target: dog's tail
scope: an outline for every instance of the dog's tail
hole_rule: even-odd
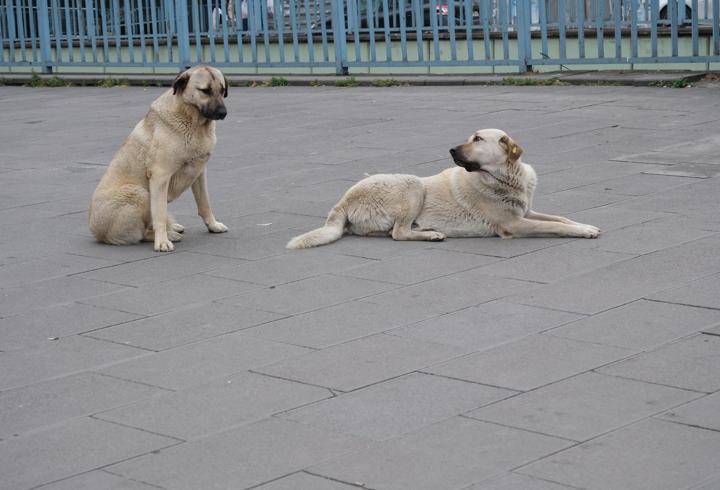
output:
[[[301,249],[314,247],[331,243],[341,238],[344,232],[347,221],[347,215],[344,209],[340,205],[336,205],[330,212],[324,226],[295,237],[288,242],[285,248],[292,249]]]

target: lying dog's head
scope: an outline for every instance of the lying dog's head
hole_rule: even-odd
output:
[[[228,113],[223,100],[228,94],[228,81],[219,70],[205,65],[200,65],[189,69],[179,74],[173,83],[173,94],[182,98],[184,102],[196,108],[206,119],[217,120],[224,119]]]
[[[496,129],[482,129],[472,134],[465,143],[450,149],[450,153],[455,163],[470,172],[487,172],[491,174],[506,173],[507,167],[515,165],[524,151],[504,131]]]

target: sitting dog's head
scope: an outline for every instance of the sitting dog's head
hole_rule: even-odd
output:
[[[486,172],[491,174],[504,173],[508,167],[516,164],[524,150],[512,140],[504,131],[496,129],[482,129],[472,134],[465,143],[450,149],[450,153],[455,163],[470,172]]]
[[[173,94],[182,98],[184,102],[196,108],[204,118],[215,120],[220,120],[226,118],[227,112],[223,99],[228,95],[228,81],[219,70],[205,65],[198,65],[179,74],[173,82]]]

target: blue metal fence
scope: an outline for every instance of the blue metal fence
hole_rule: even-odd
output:
[[[32,66],[47,72],[57,67],[185,67],[202,61],[223,67],[334,68],[339,74],[360,67],[457,66],[517,66],[521,72],[534,65],[689,62],[720,62],[720,0],[35,0],[0,0],[0,66]]]

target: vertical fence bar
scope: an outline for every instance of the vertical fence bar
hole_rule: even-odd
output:
[[[70,8],[69,6],[70,0],[64,0],[65,33],[65,38],[67,47],[68,55],[68,60],[71,64],[74,60],[74,40]]]
[[[366,19],[368,31],[369,41],[370,61],[374,63],[376,62],[376,52],[375,37],[374,22],[375,18],[374,13],[374,5],[373,0],[367,0],[366,7]]]
[[[305,14],[306,36],[307,49],[308,53],[308,60],[310,63],[314,63],[314,46],[313,42],[312,21],[312,13],[309,0],[304,0]]]
[[[9,52],[9,61],[13,63],[17,62],[15,50],[16,28],[16,24],[14,12],[13,0],[8,0],[6,12],[7,28],[8,33],[7,33]],[[45,61],[44,52],[43,54],[43,66]],[[41,47],[43,42],[41,38]],[[39,5],[37,9],[41,9]],[[47,15],[47,11],[45,11],[45,15]]]
[[[406,0],[399,0],[399,22],[400,30],[401,52],[401,56],[403,61],[408,61],[407,43],[406,20]]]
[[[388,0],[382,0],[383,16],[383,24],[384,36],[386,52],[386,61],[392,61],[392,44],[390,36],[389,15]]]
[[[490,0],[480,0],[480,14],[482,19],[483,39],[485,60],[490,60],[491,58],[490,34],[489,15],[488,13],[489,5],[488,6]]]
[[[154,63],[159,63],[159,52],[160,54],[158,35],[159,35],[158,28],[158,21],[157,10],[156,5],[154,1],[150,0],[149,4],[150,8],[152,41],[153,49],[152,48],[153,60]]]
[[[502,36],[503,54],[503,60],[509,60],[509,40],[508,36],[509,24],[508,15],[509,17],[510,4],[508,3],[512,0],[498,0],[499,6],[500,25],[501,29]]]
[[[119,0],[112,0],[110,13],[112,18],[112,24],[113,34],[115,42],[115,48],[116,62],[122,62],[122,49],[121,36],[120,17],[120,13]]]
[[[466,39],[467,59],[470,60],[474,60],[474,53],[473,30],[473,14],[474,0],[460,0],[463,2],[465,17],[465,35]]]
[[[549,57],[548,41],[547,30],[547,11],[546,4],[545,0],[537,0],[539,5],[538,12],[539,10],[539,16],[541,36],[541,46],[542,51],[541,55]]]
[[[42,73],[52,73],[52,64],[51,45],[48,12],[47,0],[37,0],[38,18],[38,27],[40,38],[42,65]]]
[[[229,37],[228,27],[229,19],[229,13],[226,4],[221,4],[221,11],[220,15],[222,19],[222,26],[223,46],[224,62],[227,63],[230,61],[229,43],[228,37]],[[188,23],[186,19],[186,25],[190,26],[189,25],[189,21]],[[185,13],[185,17],[187,20],[187,13]],[[188,41],[189,39],[189,31],[188,33]]]
[[[596,33],[597,55],[598,58],[604,58],[604,10],[605,0],[595,0],[596,4]]]
[[[699,53],[698,32],[698,0],[692,0],[691,25],[691,33],[692,55],[697,57]]]
[[[203,59],[202,48],[202,43],[200,21],[200,11],[199,7],[198,0],[191,0],[192,21],[195,46],[195,61],[200,63]]]
[[[27,56],[26,51],[27,51],[25,31],[24,24],[25,26],[26,18],[22,4],[17,4],[16,9],[16,13],[15,17],[17,22],[17,36],[20,46],[20,57],[23,62],[27,62]]]
[[[439,40],[438,17],[437,11],[438,7],[437,0],[430,0],[429,10],[430,22],[431,27],[432,31],[434,60],[435,62],[440,61],[441,58]]]
[[[208,36],[211,63],[216,63],[216,37],[217,27],[215,19],[215,14],[212,9],[212,5],[210,1],[208,1],[206,7],[208,22],[207,36]],[[248,13],[253,9],[251,7],[254,0],[248,0]],[[248,14],[248,22],[252,21],[250,13]]]
[[[242,3],[238,0],[234,0],[236,23],[236,38],[238,54],[238,63],[244,63],[244,53],[243,36],[245,30],[242,7]],[[282,40],[280,40],[280,51],[281,61],[284,61],[284,52],[282,49]]]
[[[530,13],[530,0],[517,0],[516,7],[517,16],[516,25],[516,34],[518,62],[518,68],[521,73],[526,73],[529,69],[528,59],[530,58],[530,34],[531,36],[529,15]]]
[[[134,64],[135,60],[134,51],[134,41],[132,29],[132,0],[125,0],[123,9],[124,11],[124,18],[126,35],[129,58],[130,63]]]
[[[631,40],[630,38],[631,46],[631,54],[632,58],[638,58],[638,27],[637,23],[638,5],[638,0],[631,0]]]
[[[457,60],[456,34],[455,30],[456,26],[455,7],[455,0],[447,0],[447,18],[450,44],[451,56],[451,60]]]
[[[329,56],[328,47],[327,24],[327,20],[325,2],[327,0],[318,0],[319,15],[321,35],[321,39],[323,52],[323,59],[326,63],[330,60]],[[280,48],[282,48],[282,44],[280,44]],[[282,22],[279,24],[282,25]]]
[[[81,5],[82,0],[75,0],[75,6],[77,17],[78,36],[79,40],[80,50],[80,56],[81,62],[86,63],[86,56],[85,25],[86,27],[85,18],[85,11]]]
[[[420,0],[412,0],[415,21],[416,43],[419,61],[424,61],[423,31],[425,26],[422,5]]]
[[[671,35],[671,42],[672,56],[675,57],[678,55],[678,6],[678,0],[669,0],[668,5],[668,16],[670,17]],[[684,1],[683,3],[683,9],[684,7]]]
[[[140,44],[142,64],[147,65],[146,39],[145,30],[145,22],[144,5],[143,0],[138,0],[137,7],[138,5],[138,19]]]
[[[584,0],[577,0],[576,5],[578,41],[579,57],[581,58],[585,58],[584,34],[585,24],[585,17]]]
[[[54,32],[55,50],[55,62],[56,64],[62,61],[62,44],[61,39],[62,33],[62,29],[60,25],[58,3],[57,5],[57,0],[51,0],[51,6],[52,19],[51,17],[52,25],[52,32]]]
[[[290,10],[290,25],[292,34],[293,54],[295,63],[299,61],[299,48],[297,10],[295,2],[297,0],[289,0]]]
[[[712,23],[713,27],[712,32],[712,42],[713,46],[712,53],[714,55],[720,55],[720,0],[713,0],[712,13],[713,11],[713,19]]]
[[[561,59],[565,59],[567,57],[566,50],[566,11],[565,0],[558,0],[558,18],[559,40],[559,55]]]
[[[177,38],[180,61],[179,69],[190,68],[190,51],[188,15],[188,7],[187,0],[176,0],[177,4],[175,10],[177,26]]]
[[[344,18],[344,10],[343,6],[344,0],[330,0],[331,4],[331,11],[333,31],[333,39],[335,55],[335,59],[336,75],[344,75],[348,74],[346,62],[346,58],[343,47],[346,33]]]
[[[658,0],[650,0],[651,12],[651,55],[654,58],[656,58],[658,53],[657,46],[657,33],[658,11],[658,7],[659,3]]]
[[[271,58],[270,48],[269,43],[269,19],[267,5],[267,0],[260,0],[260,12],[261,26],[263,37],[263,44],[264,50],[265,62],[270,62]],[[226,31],[226,27],[223,32],[224,36],[224,46],[228,47],[227,46],[227,40],[225,35]]]

